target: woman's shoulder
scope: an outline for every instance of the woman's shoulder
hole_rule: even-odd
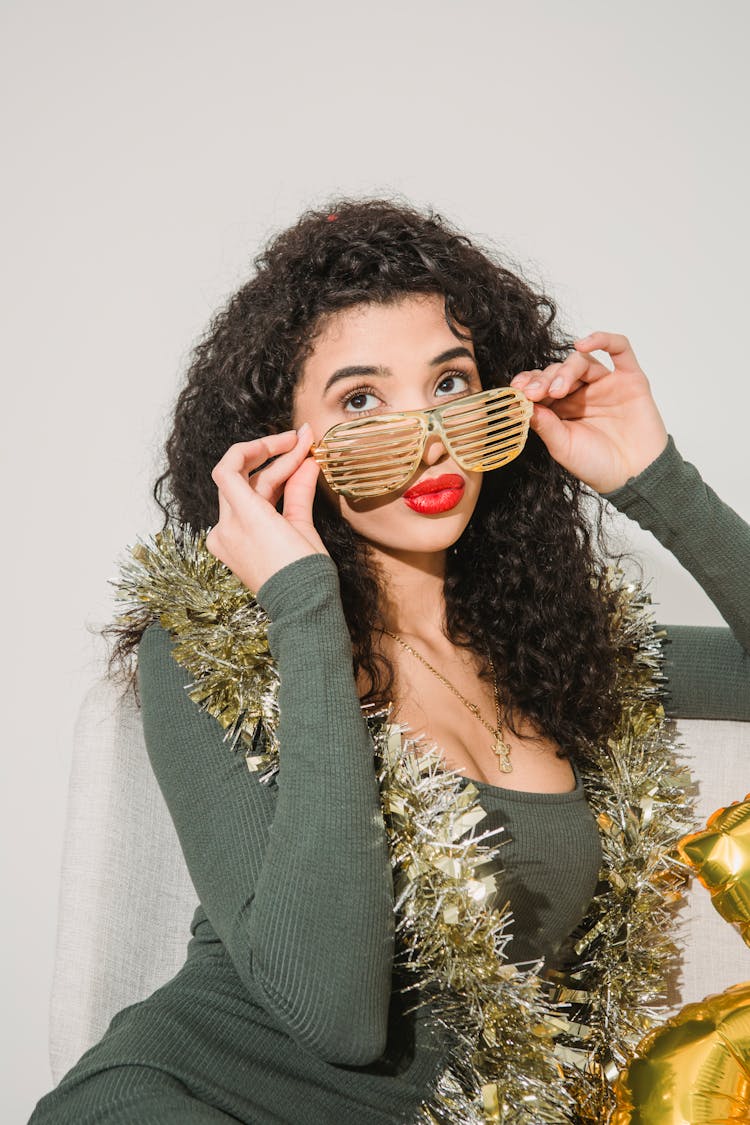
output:
[[[137,648],[137,660],[139,671],[143,665],[164,664],[169,659],[172,664],[176,663],[172,655],[175,639],[168,629],[161,625],[160,621],[151,621],[144,630]]]
[[[142,635],[137,654],[137,678],[144,732],[152,761],[157,757],[161,761],[172,757],[183,762],[192,754],[205,755],[209,746],[214,745],[225,753],[224,730],[216,718],[205,710],[192,696],[191,690],[195,687],[196,677],[175,658],[176,638],[157,621],[149,624]]]
[[[169,630],[162,626],[159,621],[153,621],[145,628],[137,648],[136,659],[136,671],[141,698],[152,696],[157,691],[162,698],[167,694],[178,692],[181,696],[185,696],[185,688],[191,679],[189,672],[179,664],[174,655],[176,640]]]

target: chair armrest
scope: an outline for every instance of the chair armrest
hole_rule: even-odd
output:
[[[678,944],[682,951],[682,978],[670,982],[669,1002],[671,1011],[676,1012],[686,1003],[701,1000],[709,994],[723,991],[731,985],[750,979],[750,951],[735,928],[725,921],[714,908],[710,895],[697,878],[692,878],[685,903],[679,914]],[[719,808],[743,799],[750,790],[750,723],[712,720],[682,719],[676,722],[686,758],[698,785],[695,832],[701,830],[711,814]]]
[[[146,997],[175,974],[184,961],[190,923],[198,901],[174,829],[147,756],[140,715],[132,693],[121,700],[122,688],[103,678],[91,686],[80,707],[75,726],[60,885],[57,940],[50,1015],[50,1059],[53,1078],[56,1083],[85,1050],[101,1037],[115,1012]]]

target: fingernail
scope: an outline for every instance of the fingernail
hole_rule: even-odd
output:
[[[541,385],[538,380],[532,380],[526,385],[525,389],[528,391],[533,391],[539,389]]]
[[[550,386],[550,391],[554,392],[564,389],[565,381],[563,377],[558,377],[553,380]]]
[[[306,421],[297,431],[298,436],[303,438],[308,436],[311,431],[310,425]]]

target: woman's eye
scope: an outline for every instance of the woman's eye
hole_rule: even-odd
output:
[[[374,408],[373,406],[367,407],[363,406],[363,400],[370,398],[377,398],[376,393],[370,388],[359,388],[347,394],[341,401],[345,411],[350,405],[354,408],[348,412],[365,413]]]
[[[457,387],[455,386],[456,380],[461,380],[467,387],[470,383],[470,377],[464,373],[459,371],[447,373],[440,382],[439,387],[442,387],[446,383],[454,385],[446,392],[450,394],[456,393],[464,388]]]

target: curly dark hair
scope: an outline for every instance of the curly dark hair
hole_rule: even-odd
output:
[[[461,324],[470,330],[483,387],[507,385],[515,373],[563,360],[574,342],[555,325],[556,303],[500,260],[500,254],[478,246],[431,209],[425,213],[394,199],[341,199],[303,214],[295,224],[278,235],[255,260],[256,272],[218,313],[194,351],[166,445],[166,468],[152,491],[169,527],[203,529],[218,522],[218,494],[210,472],[232,443],[292,429],[293,392],[323,317],[363,302],[389,303],[414,294],[442,294],[448,324],[459,337]],[[611,624],[615,598],[604,581],[601,508],[583,503],[588,490],[553,459],[533,432],[522,455],[506,467],[485,473],[475,512],[459,540],[447,554],[445,584],[446,626],[452,643],[471,649],[484,660],[481,675],[490,677],[489,652],[502,685],[506,721],[515,730],[517,716],[524,715],[538,732],[552,737],[566,755],[584,740],[598,740],[611,728],[617,714],[614,694],[615,656]],[[314,524],[338,569],[343,607],[352,640],[354,675],[364,672],[370,686],[362,702],[385,703],[393,683],[393,667],[372,648],[372,628],[379,621],[380,591],[369,548],[318,488],[313,507]],[[109,628],[118,636],[109,667],[130,657],[141,635],[135,629]]]

